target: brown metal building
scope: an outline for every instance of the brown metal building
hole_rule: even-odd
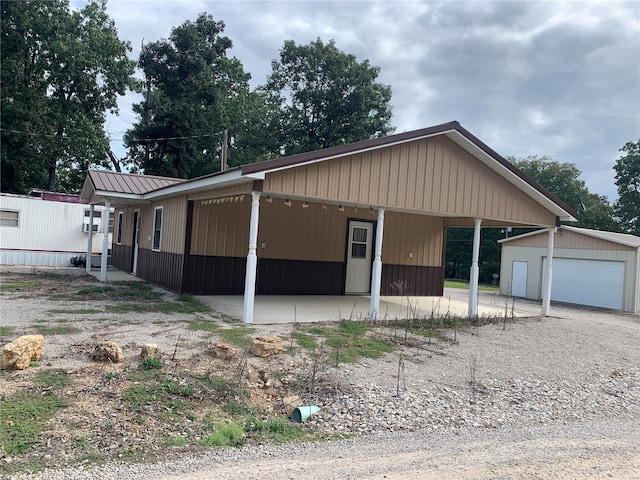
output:
[[[90,171],[80,196],[87,201],[116,208],[112,265],[174,291],[203,295],[250,294],[265,294],[372,295],[372,315],[378,295],[443,295],[445,231],[450,227],[475,227],[479,241],[480,227],[536,226],[554,229],[561,220],[575,220],[576,213],[459,125],[453,122],[420,130],[247,165],[192,180],[176,179],[97,171]],[[472,269],[477,268],[477,249]]]

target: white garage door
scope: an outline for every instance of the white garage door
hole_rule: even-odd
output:
[[[624,262],[611,261],[554,258],[553,263],[551,300],[556,301],[613,309],[622,309],[624,285]],[[547,259],[543,258],[543,271],[546,275]]]

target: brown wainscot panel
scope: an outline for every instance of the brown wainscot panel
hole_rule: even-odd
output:
[[[445,267],[425,266],[411,266],[387,264],[383,264],[381,286],[381,294],[387,296],[401,296],[405,295],[416,296],[442,296],[443,294],[445,271]],[[398,283],[403,283],[404,289],[396,288]]]
[[[344,264],[336,262],[264,259],[258,259],[256,286],[256,294],[261,295],[341,295],[344,291]],[[200,256],[191,255],[186,258],[182,291],[198,295],[243,295],[244,289],[246,258],[230,257]]]
[[[132,258],[132,247],[127,245],[118,245],[116,244],[112,246],[111,262],[113,266],[127,273],[131,272]]]
[[[164,252],[157,252],[146,249],[139,248],[138,253],[138,268],[137,275],[151,283],[161,286],[171,291],[180,293],[182,290],[182,280],[183,262],[184,256],[180,254]]]
[[[344,291],[345,267],[344,263],[337,262],[308,261],[273,259],[258,259],[256,293],[264,295],[342,295]]]

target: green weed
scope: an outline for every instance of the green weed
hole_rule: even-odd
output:
[[[197,443],[199,446],[212,447],[241,446],[244,441],[244,427],[236,422],[228,424],[220,423],[215,426],[215,432],[205,436]]]
[[[16,328],[13,326],[0,326],[0,337],[11,336],[15,332]]]
[[[300,347],[305,349],[312,350],[316,348],[317,344],[315,337],[298,331],[293,331],[292,335],[296,342]]]
[[[311,438],[311,432],[307,429],[305,429],[298,425],[294,425],[280,417],[274,417],[267,420],[262,420],[254,416],[250,416],[246,419],[244,429],[249,434],[256,434],[275,443],[284,443],[307,438]]]
[[[148,357],[142,362],[141,367],[143,370],[147,370],[160,369],[164,366],[161,360],[157,358],[153,357]]]
[[[38,324],[34,326],[36,333],[45,336],[60,335],[64,335],[73,334],[81,332],[81,329],[72,326],[64,325],[46,325]]]
[[[45,387],[50,388],[56,391],[70,385],[71,381],[69,374],[64,369],[46,369],[38,372],[34,379],[36,384]]]
[[[101,310],[85,308],[81,308],[79,309],[56,309],[47,311],[47,313],[56,314],[66,314],[85,315],[103,313],[103,311]]]
[[[110,292],[114,290],[112,286],[101,285],[99,286],[94,286],[84,287],[80,289],[77,293],[80,295],[84,295],[99,294]]]
[[[253,328],[247,327],[231,327],[233,328],[222,329],[218,334],[222,341],[241,348],[250,348],[252,341],[252,335],[257,331]]]
[[[35,281],[17,281],[13,282],[4,282],[0,283],[0,292],[16,291],[27,290],[31,289],[39,285],[39,282]]]

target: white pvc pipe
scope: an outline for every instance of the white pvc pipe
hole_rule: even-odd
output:
[[[108,253],[109,243],[108,239],[109,235],[109,226],[110,206],[111,204],[109,199],[105,199],[105,207],[102,213],[102,221],[103,237],[102,246],[101,259],[100,282],[107,282],[107,267]],[[92,225],[91,230],[92,232]]]
[[[470,271],[469,294],[469,309],[468,307],[469,316],[472,317],[477,315],[478,290],[479,272],[479,255],[481,218],[474,218],[474,231],[472,253],[472,263]]]
[[[381,259],[382,251],[384,224],[384,209],[379,209],[376,230],[374,257],[371,284],[371,296],[370,311],[371,319],[373,320],[378,318],[379,310],[381,283],[382,267],[382,263]]]
[[[257,264],[257,244],[259,217],[259,206],[260,192],[252,191],[252,198],[250,224],[249,239],[249,247],[246,266],[245,283],[243,313],[243,323],[251,324],[253,320],[255,296],[255,291]]]
[[[89,224],[89,228],[87,244],[86,264],[85,267],[87,273],[90,273],[92,264],[92,248],[93,226],[94,210],[94,206],[92,203],[90,206]]]
[[[549,228],[548,231],[547,263],[546,275],[543,294],[542,305],[542,310],[541,312],[542,316],[549,316],[550,308],[550,303],[552,280],[552,267],[553,259],[554,237],[557,228]]]

